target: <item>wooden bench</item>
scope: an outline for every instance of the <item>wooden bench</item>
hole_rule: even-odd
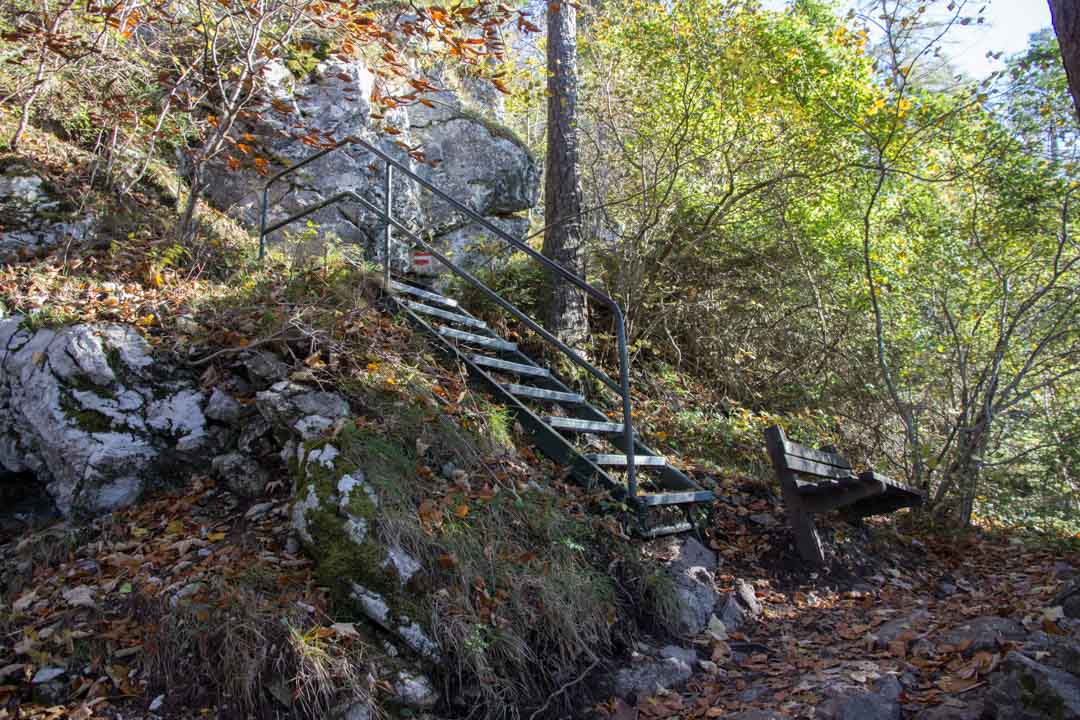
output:
[[[766,444],[781,487],[788,518],[794,533],[798,553],[809,563],[820,565],[825,562],[822,547],[812,515],[841,509],[850,520],[859,520],[867,516],[891,513],[901,508],[920,506],[925,498],[921,492],[871,470],[856,475],[847,459],[831,448],[815,450],[790,441],[778,425],[765,430]]]

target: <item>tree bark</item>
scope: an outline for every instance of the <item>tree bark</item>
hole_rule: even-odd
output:
[[[1049,0],[1052,22],[1058,40],[1071,94],[1074,101],[1074,109],[1080,119],[1080,3],[1076,0]]]
[[[545,181],[545,231],[543,251],[545,255],[581,277],[585,276],[585,253],[581,216],[581,192],[578,171],[578,149],[576,119],[577,83],[576,10],[569,4],[556,0],[549,4],[547,13],[548,135]],[[588,336],[587,297],[581,290],[556,276],[552,282],[547,327],[561,340],[572,347],[582,348]]]

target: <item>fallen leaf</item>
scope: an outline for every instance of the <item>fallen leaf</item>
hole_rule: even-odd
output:
[[[95,608],[94,591],[91,587],[85,585],[81,585],[74,588],[62,590],[62,598],[70,605],[76,607]]]

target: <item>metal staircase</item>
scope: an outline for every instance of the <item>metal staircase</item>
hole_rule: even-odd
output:
[[[325,149],[269,178],[263,191],[259,258],[264,257],[267,236],[324,208],[340,203],[354,203],[385,222],[382,252],[384,280],[396,307],[461,363],[512,411],[537,445],[551,459],[569,468],[572,475],[588,488],[600,486],[632,511],[634,531],[647,538],[693,530],[692,508],[715,499],[712,493],[703,489],[640,440],[633,426],[630,389],[630,372],[623,314],[616,302],[578,276],[509,235],[420,176],[403,163],[361,139],[350,138]],[[611,311],[615,326],[619,360],[619,381],[614,380],[447,256],[393,215],[394,182],[397,176],[429,192],[517,252],[523,253],[553,274],[574,285]],[[413,246],[425,249],[434,259],[575,364],[597,379],[608,396],[590,399],[568,386],[556,373],[523,353],[515,343],[498,336],[485,322],[468,312],[458,301],[391,272],[391,244],[394,231],[400,232]],[[274,184],[325,156],[347,146],[369,153],[382,162],[384,169],[381,205],[350,189],[270,224],[270,190]],[[611,407],[610,418],[600,407]]]

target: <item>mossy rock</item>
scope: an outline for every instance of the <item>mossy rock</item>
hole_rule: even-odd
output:
[[[408,485],[416,463],[402,447],[348,423],[335,438],[310,442],[303,447],[301,456],[293,463],[294,479],[293,525],[309,554],[317,562],[316,578],[330,588],[337,603],[349,605],[387,629],[398,634],[416,651],[431,657],[438,650],[417,621],[423,614],[422,605],[415,599],[421,593],[414,579],[419,575],[420,564],[385,536],[383,528],[388,502],[393,505],[395,490]]]

